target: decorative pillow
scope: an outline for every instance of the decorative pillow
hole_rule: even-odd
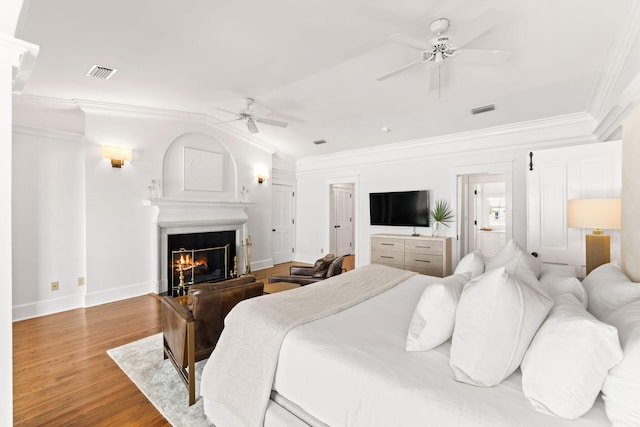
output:
[[[621,363],[611,369],[602,389],[606,412],[609,419],[615,426],[640,426],[640,300],[620,307],[608,316],[605,321],[617,328],[620,342],[624,354]]]
[[[454,274],[458,274],[471,273],[471,278],[474,278],[484,273],[485,267],[485,259],[480,251],[475,251],[466,255],[461,259],[456,267]]]
[[[335,258],[334,254],[329,253],[322,258],[317,260],[314,264],[312,272],[312,277],[317,278],[323,278],[325,277],[330,265]]]
[[[450,338],[453,332],[457,306],[463,286],[470,280],[470,273],[452,275],[438,282],[431,283],[425,288],[415,309],[410,324],[406,344],[406,351],[426,351],[438,346]]]
[[[499,267],[471,280],[463,289],[456,312],[455,325],[450,353],[450,365],[454,372],[456,380],[474,385],[491,387],[500,383],[518,368],[531,341],[553,305],[553,301],[539,289],[522,283],[507,273],[504,267]]]
[[[595,269],[583,280],[582,284],[585,288],[588,294],[588,305],[587,309],[597,318],[602,320],[618,308],[629,303],[640,299],[640,283],[633,283],[625,274],[622,270],[619,265],[612,263],[602,265]]]
[[[537,279],[540,277],[542,268],[542,262],[537,258],[524,252],[520,247],[515,240],[511,239],[506,244],[498,253],[496,256],[486,262],[485,271],[488,271],[505,265],[515,257],[519,253],[524,254],[523,261],[524,265],[532,271]]]
[[[549,315],[536,334],[522,362],[522,386],[524,394],[538,411],[568,419],[575,419],[585,414],[593,405],[611,368],[620,362],[623,356],[615,327],[599,321],[585,310],[582,304],[573,294],[566,293],[558,296]]]
[[[547,295],[553,298],[563,294],[573,294],[582,304],[586,309],[588,300],[587,292],[575,275],[575,267],[566,265],[552,265],[544,264],[539,280],[540,285]]]

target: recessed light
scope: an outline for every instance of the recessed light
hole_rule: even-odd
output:
[[[384,133],[388,133],[392,130],[388,127],[385,126],[381,128],[381,131]]]

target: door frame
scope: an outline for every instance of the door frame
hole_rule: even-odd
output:
[[[291,226],[290,241],[290,245],[293,250],[291,257],[291,261],[295,260],[296,229],[296,211],[295,186],[291,184],[287,183],[272,183],[272,191],[275,191],[275,186],[282,187],[287,187],[291,189],[291,212],[293,223]],[[275,255],[273,240],[272,238],[271,247],[272,258],[272,262],[275,266]],[[271,225],[272,231],[274,228],[274,222],[272,216],[272,221]],[[273,196],[272,199],[272,211],[274,207],[273,204]]]
[[[352,243],[351,252],[354,253],[355,228],[354,230],[355,220],[354,210],[355,205],[354,190],[354,185],[351,183],[330,184],[331,193],[330,202],[330,221],[329,225],[330,235],[330,240],[329,251],[337,255],[338,253],[338,245],[336,239],[336,231],[334,227],[336,221],[336,204],[333,190],[336,188],[348,189],[351,193],[350,204],[351,202],[351,241]]]

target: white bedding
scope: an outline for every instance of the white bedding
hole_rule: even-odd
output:
[[[273,388],[281,395],[324,423],[333,426],[498,426],[573,426],[610,426],[600,398],[589,412],[578,420],[570,421],[536,412],[523,394],[521,387],[521,375],[519,370],[499,385],[491,388],[478,387],[456,382],[449,364],[449,342],[427,352],[405,352],[405,345],[408,327],[415,306],[426,285],[437,278],[418,275],[379,295],[340,313],[302,325],[289,332],[282,345]]]

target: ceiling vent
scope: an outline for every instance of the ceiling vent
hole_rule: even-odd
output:
[[[90,77],[93,77],[101,79],[107,80],[113,76],[117,71],[117,69],[105,66],[97,65],[93,65],[86,75]]]
[[[495,105],[493,104],[489,104],[491,105],[487,105],[471,109],[471,113],[474,115],[483,113],[495,110]]]
[[[313,141],[314,144],[319,145],[324,144],[328,141],[321,139],[323,140],[319,140]]]

